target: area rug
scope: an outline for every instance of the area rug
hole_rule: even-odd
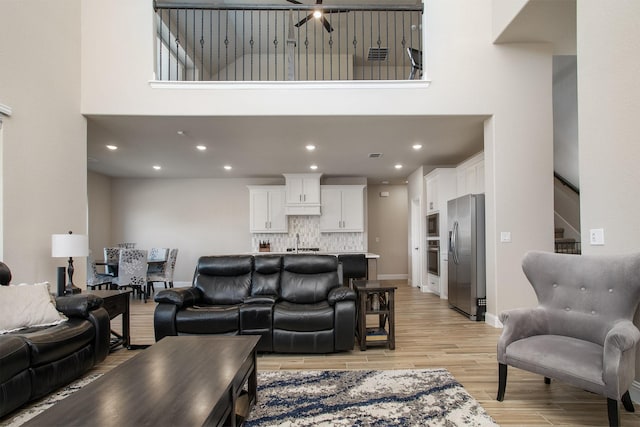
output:
[[[57,391],[31,403],[16,412],[9,414],[6,418],[0,419],[0,427],[17,427],[25,423],[56,403],[72,394],[101,376],[103,374],[89,374],[65,386]]]
[[[427,370],[339,371],[270,371],[258,373],[258,402],[251,412],[245,426],[252,427],[277,426],[295,427],[310,426],[497,426],[495,422],[475,400],[464,389],[446,369]]]

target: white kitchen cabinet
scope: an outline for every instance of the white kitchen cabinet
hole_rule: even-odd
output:
[[[426,188],[427,214],[438,212],[444,212],[444,217],[441,214],[440,221],[446,221],[446,205],[449,200],[455,197],[455,183],[456,177],[454,168],[436,168],[425,176]]]
[[[285,186],[249,186],[250,196],[250,232],[255,233],[286,233],[288,230],[288,224],[285,212]]]
[[[363,192],[365,185],[323,185],[321,188],[322,212],[320,218],[320,232],[364,232],[364,197]]]
[[[322,174],[284,174],[286,185],[286,213],[290,215],[320,215],[320,210],[321,197],[320,190],[320,178]]]
[[[457,181],[457,196],[463,196],[469,194],[480,194],[485,192],[484,185],[484,157],[482,152],[480,154],[473,156],[456,167]]]

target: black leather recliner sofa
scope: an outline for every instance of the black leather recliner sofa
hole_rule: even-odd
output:
[[[327,353],[354,349],[356,296],[354,291],[341,285],[337,257],[328,255],[293,254],[289,255],[204,256],[199,259],[191,288],[165,289],[156,294],[155,300],[158,304],[154,316],[155,341],[170,335],[189,335],[198,334],[261,335],[257,350],[265,352],[300,353]]]
[[[0,336],[0,414],[0,418],[27,402],[41,397],[79,377],[95,365],[105,359],[109,351],[110,343],[110,320],[107,312],[102,306],[102,299],[88,293],[56,298],[56,308],[68,317],[68,321],[54,326],[29,328],[6,334]]]

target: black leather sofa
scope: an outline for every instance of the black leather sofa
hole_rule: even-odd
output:
[[[156,294],[155,300],[158,304],[154,316],[155,341],[171,335],[220,334],[236,335],[241,334],[262,336],[257,348],[261,352],[302,353],[325,353],[352,350],[354,345],[355,329],[356,296],[354,291],[341,285],[337,257],[328,255],[293,254],[289,255],[204,256],[199,259],[191,288],[165,289]]]
[[[92,367],[106,358],[110,345],[110,320],[107,312],[102,306],[102,299],[88,293],[56,298],[56,308],[68,317],[68,321],[54,326],[23,329],[12,333],[0,335],[0,418],[26,403],[43,396],[77,378]],[[4,276],[4,263],[0,271]],[[5,285],[8,281],[0,280]]]

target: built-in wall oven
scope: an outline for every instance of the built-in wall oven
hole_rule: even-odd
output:
[[[440,276],[440,243],[439,238],[435,240],[428,240],[427,257],[427,265],[428,273],[432,274],[436,276]]]
[[[427,237],[439,237],[439,214],[437,213],[434,213],[427,215]]]

